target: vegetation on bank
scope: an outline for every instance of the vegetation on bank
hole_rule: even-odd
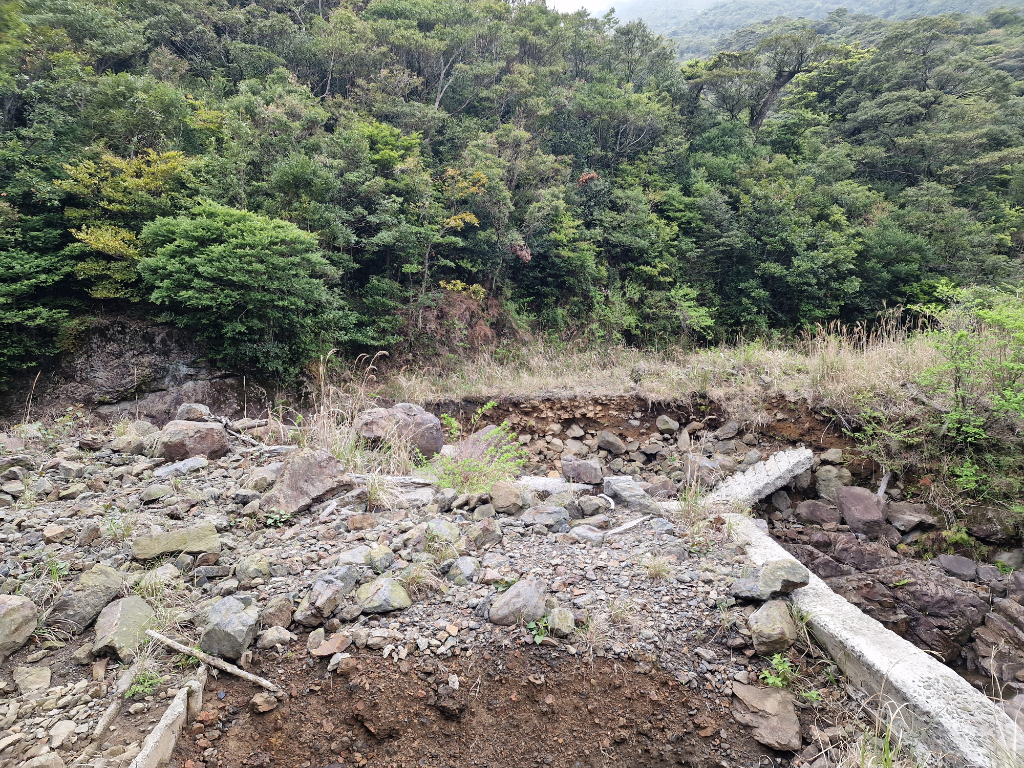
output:
[[[945,303],[950,286],[1002,286],[1019,280],[1024,152],[1020,55],[1024,17],[1016,11],[871,23],[870,32],[839,35],[791,22],[749,31],[735,50],[680,65],[668,43],[641,25],[488,0],[378,0],[298,6],[205,0],[116,4],[103,0],[3,0],[0,11],[0,379],[75,341],[91,316],[126,312],[177,323],[203,337],[217,363],[291,379],[327,350],[460,355],[500,337],[528,333],[567,343],[619,343],[651,349],[744,337],[791,337],[818,323],[871,321],[884,306]]]

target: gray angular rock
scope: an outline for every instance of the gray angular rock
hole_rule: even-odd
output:
[[[491,504],[496,512],[500,514],[513,515],[517,513],[523,508],[522,499],[522,492],[517,488],[508,483],[500,482],[494,484],[491,490]]]
[[[353,422],[354,431],[366,440],[378,441],[396,437],[409,441],[425,458],[431,458],[440,451],[444,444],[444,433],[439,419],[419,406],[408,403],[400,403],[390,408],[374,408],[361,412]]]
[[[364,614],[383,613],[407,608],[413,603],[403,585],[397,579],[380,577],[375,580],[360,587],[355,595]]]
[[[206,405],[195,403],[184,403],[176,410],[175,420],[190,421],[201,422],[211,418],[211,411]]]
[[[830,506],[824,502],[815,500],[806,500],[798,504],[794,510],[794,518],[800,523],[821,525],[830,524],[838,524],[841,520],[841,515],[838,509]]]
[[[283,627],[274,625],[261,633],[257,642],[257,648],[262,650],[272,648],[280,645],[285,646],[297,640],[296,636]]]
[[[570,517],[568,511],[562,507],[545,505],[538,505],[523,512],[519,519],[528,526],[540,525],[552,532],[564,532],[569,530]]]
[[[252,553],[242,558],[236,566],[234,575],[240,583],[248,583],[258,578],[267,581],[270,577],[270,564],[267,558],[263,555],[259,553]]]
[[[477,550],[481,550],[490,545],[498,543],[502,540],[502,531],[499,523],[494,518],[487,518],[476,523],[467,530],[467,538]]]
[[[134,539],[132,543],[133,558],[140,560],[152,559],[161,555],[176,552],[195,553],[213,553],[221,551],[221,542],[215,524],[211,522],[204,522],[195,526],[177,529]]]
[[[850,486],[842,486],[836,488],[833,493],[833,497],[845,523],[849,525],[851,532],[863,534],[871,538],[877,538],[882,532],[885,522],[885,504],[876,494],[865,488]]]
[[[969,558],[957,555],[945,554],[940,554],[935,559],[935,563],[949,574],[963,581],[975,581],[977,578],[977,572],[978,564]]]
[[[196,456],[181,461],[163,465],[156,468],[153,472],[153,478],[160,479],[185,475],[191,472],[200,470],[206,468],[209,464],[209,460],[204,456]]]
[[[901,533],[908,533],[917,528],[933,530],[941,526],[941,522],[936,516],[928,512],[927,505],[908,502],[889,502],[886,515],[889,522]]]
[[[575,621],[573,613],[568,609],[562,606],[558,606],[549,612],[546,618],[548,629],[553,636],[560,638],[565,638],[570,636],[575,628]]]
[[[579,459],[570,454],[563,454],[561,458],[562,473],[568,480],[593,485],[601,484],[603,477],[603,471],[599,460],[595,458],[587,460]]]
[[[344,465],[327,451],[306,449],[290,454],[283,464],[280,475],[271,491],[264,496],[260,503],[261,509],[294,514],[305,510],[315,503],[343,491],[351,490],[354,484],[352,480],[344,471]]]
[[[259,618],[262,625],[268,627],[280,627],[287,628],[291,623],[292,619],[293,605],[291,599],[286,595],[278,595],[270,600],[260,613]]]
[[[715,430],[714,437],[720,440],[726,440],[735,437],[739,431],[739,422],[735,420],[729,420],[716,431]]]
[[[332,615],[342,603],[344,597],[352,592],[358,583],[360,575],[357,566],[347,565],[333,568],[321,574],[309,592],[296,609],[294,617],[295,621],[306,626],[317,626]]]
[[[378,544],[371,548],[368,557],[368,563],[373,570],[378,573],[382,573],[390,567],[395,561],[395,555],[389,546],[385,544]]]
[[[173,495],[174,490],[171,486],[155,484],[145,488],[140,495],[140,498],[143,503],[147,503],[161,499]]]
[[[168,423],[157,437],[154,452],[155,456],[171,461],[180,461],[197,456],[203,456],[209,459],[218,459],[227,454],[229,447],[227,432],[220,423],[176,420]]]
[[[458,558],[453,562],[448,571],[445,578],[457,586],[465,586],[471,584],[476,576],[479,572],[481,567],[480,561],[476,558],[468,556],[463,556]]]
[[[532,622],[542,617],[545,612],[545,598],[547,587],[543,581],[531,578],[525,578],[519,580],[497,598],[490,606],[489,621],[498,626],[508,626],[521,622]]]
[[[122,574],[112,568],[97,563],[91,570],[86,571],[61,594],[47,615],[46,620],[47,625],[77,634],[88,628],[107,604],[121,594],[124,582]]]
[[[146,639],[145,630],[154,627],[155,611],[144,599],[136,595],[131,595],[109,603],[102,611],[96,621],[96,638],[93,644],[93,654],[98,655],[112,655],[122,662],[129,662],[134,659],[141,644]]]
[[[572,527],[569,532],[569,536],[586,543],[594,547],[601,547],[604,542],[605,533],[593,526],[588,524],[580,524]]]
[[[268,491],[277,481],[283,469],[284,462],[273,462],[273,463],[257,468],[250,473],[245,482],[246,486],[260,493]]]
[[[852,475],[847,468],[830,465],[821,465],[814,474],[815,484],[820,497],[834,499],[834,493],[839,487],[849,486],[852,482]]]
[[[796,714],[795,699],[792,693],[776,688],[759,688],[734,681],[732,686],[733,694],[743,706],[733,707],[733,717],[739,723],[752,728],[751,736],[760,743],[775,750],[795,751],[800,749],[802,745],[800,722]]]
[[[748,600],[765,601],[791,592],[808,584],[810,575],[807,568],[794,559],[780,559],[767,562],[752,575],[738,580],[733,584],[732,591],[733,596]]]
[[[44,690],[50,687],[52,671],[49,666],[18,666],[12,671],[13,681],[22,695]]]
[[[0,662],[21,648],[36,629],[38,622],[36,605],[27,597],[15,595],[0,595]]]
[[[615,455],[620,455],[626,452],[626,446],[624,442],[615,435],[607,431],[600,431],[597,436],[599,448],[607,451]]]
[[[750,615],[747,621],[755,650],[762,655],[770,655],[783,652],[795,642],[797,635],[797,628],[786,602],[781,600],[769,600]]]
[[[631,511],[639,514],[659,517],[663,515],[663,511],[656,501],[635,482],[630,478],[615,478],[612,483],[613,478],[605,478],[604,487],[604,493]]]
[[[239,599],[229,596],[221,599],[213,605],[199,641],[200,649],[212,655],[235,660],[239,659],[255,637],[257,629],[258,611],[256,604],[252,603],[248,606]]]
[[[460,536],[460,531],[458,525],[448,520],[441,518],[435,518],[427,521],[425,532],[426,538],[436,541],[456,542]]]
[[[664,434],[673,434],[679,430],[679,422],[666,415],[660,415],[656,418],[655,425],[660,432]]]

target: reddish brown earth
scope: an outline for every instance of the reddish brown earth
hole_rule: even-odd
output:
[[[325,663],[295,657],[275,662],[276,654],[266,653],[255,659],[254,670],[281,682],[290,696],[273,711],[256,715],[248,705],[256,690],[250,683],[223,675],[206,686],[204,714],[184,732],[171,764],[179,768],[229,767],[324,768],[328,766],[457,767],[491,768],[521,766],[580,768],[587,766],[689,766],[752,765],[781,756],[757,744],[733,721],[726,700],[708,697],[645,665],[598,660],[564,662],[539,648],[523,648],[498,657],[458,657],[397,664],[381,658],[361,656],[358,669],[348,678],[324,672]],[[461,680],[457,692],[447,685],[452,673]],[[217,755],[204,762],[203,750],[215,746]]]

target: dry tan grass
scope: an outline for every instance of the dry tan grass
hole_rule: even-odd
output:
[[[314,406],[304,414],[297,411],[275,414],[280,422],[291,421],[287,441],[327,450],[343,463],[347,471],[372,476],[380,481],[366,482],[374,503],[385,508],[390,508],[393,495],[389,486],[380,476],[409,475],[415,462],[415,449],[409,441],[395,429],[372,447],[355,432],[354,422],[361,412],[376,405],[371,393],[376,384],[377,367],[375,363],[384,353],[371,358],[363,356],[356,360],[355,367],[361,372],[358,377],[336,376],[331,365],[332,353],[318,363],[310,373],[308,393]]]
[[[880,403],[887,409],[911,409],[913,405],[905,385],[938,360],[936,351],[926,338],[905,326],[895,316],[869,331],[863,327],[823,326],[786,345],[757,340],[706,349],[653,352],[619,346],[585,349],[538,342],[519,347],[510,354],[506,350],[486,351],[462,359],[453,370],[428,369],[395,371],[372,387],[379,394],[390,399],[421,403],[464,398],[497,398],[506,395],[606,396],[632,393],[652,401],[686,397],[695,392],[706,393],[732,413],[753,421],[770,416],[761,412],[766,395],[775,394],[804,399],[850,414],[866,401]]]

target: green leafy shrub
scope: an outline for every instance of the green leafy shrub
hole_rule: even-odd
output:
[[[527,463],[528,452],[518,444],[517,437],[507,422],[487,431],[481,430],[455,446],[454,455],[439,455],[432,463],[440,486],[453,488],[461,493],[483,493],[489,491],[495,483],[513,480]]]
[[[207,344],[212,357],[222,364],[259,369],[285,376],[293,375],[307,361],[342,341],[351,317],[324,282],[335,279],[337,273],[322,256],[315,237],[290,223],[204,201],[187,215],[173,218],[159,218],[144,228],[141,241],[149,254],[138,263],[152,302],[167,309],[167,318],[192,331]]]

